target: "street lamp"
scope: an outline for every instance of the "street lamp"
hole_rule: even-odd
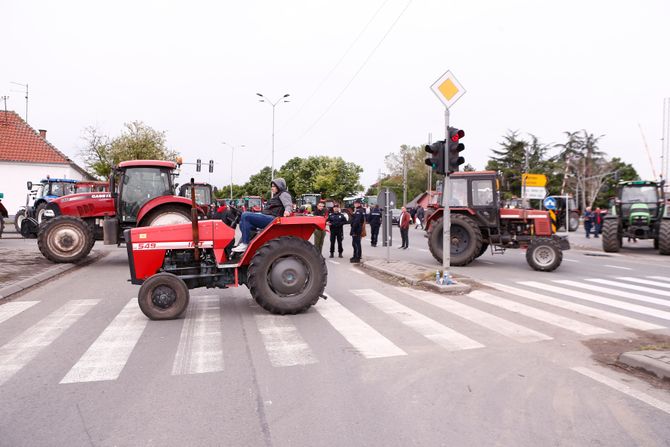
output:
[[[222,144],[226,145],[230,147],[231,147],[231,167],[230,188],[230,198],[232,201],[233,197],[233,170],[234,150],[237,148],[242,148],[246,147],[245,145],[235,146],[231,144],[226,142],[222,142]]]
[[[261,102],[267,102],[272,108],[272,151],[271,174],[271,179],[273,179],[275,171],[274,168],[274,158],[275,136],[275,106],[281,102],[291,102],[285,99],[290,96],[288,93],[279,98],[274,102],[270,100],[261,93],[257,93],[257,96],[263,98],[258,101]]]

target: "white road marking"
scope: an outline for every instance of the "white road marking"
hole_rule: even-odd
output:
[[[77,363],[73,366],[60,383],[71,383],[116,380],[125,366],[145,327],[149,321],[139,308],[136,298],[132,298],[83,355]]]
[[[461,303],[446,297],[432,293],[419,291],[398,287],[395,289],[412,296],[426,303],[434,306],[498,333],[521,343],[525,343],[534,342],[553,339],[553,338],[534,330],[525,327],[467,305]]]
[[[662,281],[670,281],[670,277],[658,276],[649,276],[646,278],[654,279]]]
[[[581,292],[532,281],[518,282],[520,284],[564,295],[601,304],[658,318],[668,320],[670,320],[670,312],[663,311],[630,303]]]
[[[664,326],[654,324],[641,320],[624,316],[619,314],[555,298],[540,294],[527,290],[509,286],[498,283],[484,283],[485,285],[508,293],[541,303],[565,309],[577,313],[593,317],[623,325],[623,326],[641,330],[649,330],[664,329]]]
[[[420,248],[417,250],[424,252],[430,252],[430,250],[428,249]]]
[[[657,287],[666,288],[670,288],[670,283],[666,282],[658,281],[647,280],[633,277],[617,277],[616,279],[625,281],[634,282],[641,284],[651,285]],[[653,277],[647,277],[650,278],[655,278]]]
[[[467,296],[486,303],[492,305],[556,326],[569,331],[588,336],[611,333],[611,331],[552,313],[509,300],[481,291],[476,290],[469,293]]]
[[[480,260],[479,261],[479,262],[490,265],[494,265],[495,263],[490,261]]]
[[[42,351],[97,304],[99,300],[73,300],[68,302],[0,348],[0,385],[2,385],[38,355]]]
[[[598,382],[645,403],[663,412],[670,414],[670,404],[640,391],[636,390],[625,384],[610,378],[584,367],[573,367],[572,370],[577,372]]]
[[[633,270],[632,268],[619,266],[614,265],[610,265],[606,264],[604,266],[606,267],[618,269],[627,270]]]
[[[568,262],[579,263],[580,261],[572,259],[569,259],[564,257],[563,260],[564,262]]]
[[[326,295],[329,299],[320,301],[314,309],[323,317],[355,348],[358,353],[367,358],[376,358],[406,355],[404,351],[374,329],[341,304],[334,299],[330,295]]]
[[[288,316],[273,315],[264,313],[254,315],[258,329],[261,335],[272,366],[281,367],[312,364],[318,362],[308,345],[301,336],[297,328],[291,322]]]
[[[333,264],[338,265],[341,263],[333,260],[328,260],[328,262]]]
[[[350,291],[368,303],[376,307],[383,312],[395,318],[402,323],[406,325],[425,337],[446,349],[452,351],[481,348],[485,346],[417,312],[412,309],[397,302],[371,289],[359,289]]]
[[[585,289],[605,294],[611,295],[647,303],[654,304],[661,306],[670,307],[670,301],[663,299],[651,297],[630,292],[622,291],[600,286],[567,280],[557,280],[553,282]]]
[[[635,290],[641,292],[649,293],[663,296],[670,297],[670,291],[665,290],[661,290],[654,288],[630,284],[604,279],[597,278],[595,279],[587,279],[587,281],[623,288],[631,290]],[[670,305],[670,303],[667,304]]]
[[[350,268],[350,270],[361,275],[363,275],[365,274],[361,271],[355,268]]]
[[[222,331],[220,312],[220,299],[214,295],[204,297],[196,297],[190,303],[181,333],[178,347],[173,364],[172,375],[191,374],[196,374],[223,371],[224,367]]]
[[[9,302],[1,306],[0,307],[0,323],[1,323],[26,310],[39,302],[40,301],[15,301],[13,302]]]

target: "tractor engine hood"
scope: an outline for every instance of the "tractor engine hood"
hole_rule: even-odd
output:
[[[98,217],[106,215],[111,216],[115,216],[115,207],[114,200],[109,192],[91,192],[85,193],[74,194],[57,198],[48,203],[46,207],[44,217],[49,218],[55,217],[61,215],[65,215],[79,217]]]

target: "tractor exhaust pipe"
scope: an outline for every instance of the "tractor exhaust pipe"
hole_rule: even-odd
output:
[[[200,262],[199,247],[199,238],[198,215],[198,211],[196,201],[195,187],[194,182],[194,178],[191,178],[190,182],[191,186],[191,198],[192,206],[191,210],[192,232],[193,236],[194,258],[195,262]]]

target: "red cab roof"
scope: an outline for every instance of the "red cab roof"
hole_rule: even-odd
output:
[[[163,167],[171,169],[176,169],[177,165],[175,162],[160,160],[130,160],[118,163],[118,168],[141,167]]]

